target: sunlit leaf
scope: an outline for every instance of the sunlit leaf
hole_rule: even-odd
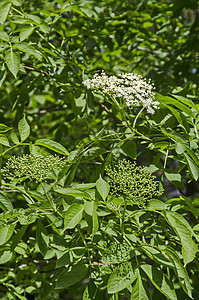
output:
[[[5,21],[9,12],[11,6],[11,2],[10,4],[8,1],[3,3],[0,5],[0,22],[2,25]]]
[[[65,147],[64,147],[59,143],[55,141],[48,139],[40,139],[35,142],[35,145],[39,145],[47,148],[51,150],[59,153],[64,155],[68,155],[68,152]]]
[[[182,253],[185,264],[191,262],[194,258],[198,249],[198,248],[194,241],[193,240],[192,235],[193,237],[194,233],[191,227],[185,218],[179,214],[173,211],[170,211],[166,210],[165,213],[166,218],[169,223],[177,234],[182,244]]]
[[[126,262],[122,264],[115,268],[110,277],[108,283],[108,293],[112,294],[120,291],[126,288],[131,285],[134,281],[136,279],[137,275],[136,271],[132,268],[132,266],[131,262]]]
[[[84,205],[76,203],[72,203],[74,204],[71,204],[67,211],[65,212],[64,223],[64,230],[73,228],[79,223],[83,216],[84,206]]]
[[[12,51],[7,52],[5,56],[6,64],[9,70],[14,76],[15,77],[16,77],[19,70],[20,62],[20,57],[18,53],[11,50]]]
[[[105,180],[101,178],[101,175],[100,177],[96,182],[96,186],[97,190],[101,196],[104,201],[105,201],[108,195],[110,190],[110,186],[109,185]]]
[[[173,286],[172,285],[172,284],[164,273],[160,270],[153,266],[145,264],[141,266],[142,270],[144,271],[151,281],[156,288],[169,299],[172,300],[177,300],[177,297]]]
[[[19,133],[21,140],[21,142],[25,141],[27,139],[30,134],[30,127],[26,119],[25,114],[24,117],[19,121],[18,126]]]
[[[34,26],[28,25],[24,25],[26,26],[23,26],[20,32],[20,40],[21,42],[30,36],[34,30]]]

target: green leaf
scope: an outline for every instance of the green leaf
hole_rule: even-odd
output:
[[[89,16],[89,18],[93,16],[93,10],[88,8],[84,6],[83,7],[82,5],[80,14],[84,15],[81,13],[84,13],[88,18]],[[78,11],[80,11],[80,7],[78,7]]]
[[[40,202],[46,202],[46,197],[42,194],[40,192],[28,190],[27,193],[29,195],[35,199]]]
[[[176,294],[171,282],[169,280],[162,270],[158,270],[156,267],[149,265],[142,265],[141,268],[144,271],[151,281],[156,288],[169,299],[172,300],[177,300]]]
[[[131,300],[150,300],[149,292],[148,287],[146,287],[143,280],[139,270],[137,272],[137,279],[132,289],[131,294]]]
[[[80,183],[75,184],[77,183],[73,184],[73,188],[80,190],[85,190],[93,188],[96,186],[96,183],[82,183],[78,184]]]
[[[196,106],[194,102],[191,100],[182,96],[178,95],[171,95],[176,98],[181,102],[195,109],[196,111]]]
[[[94,201],[86,201],[85,204],[85,211],[88,215],[92,217],[92,238],[93,240],[95,233],[98,231],[99,225],[97,211],[98,203],[95,199]]]
[[[79,263],[68,267],[59,273],[56,284],[55,289],[61,289],[66,288],[76,283],[81,281],[87,275],[88,271],[88,267],[87,265],[82,263]]]
[[[126,140],[122,143],[121,148],[127,156],[133,159],[136,159],[137,151],[136,143],[132,140]]]
[[[47,148],[54,151],[64,155],[68,155],[68,151],[63,146],[57,142],[49,139],[41,139],[36,141],[35,145],[39,145]]]
[[[199,165],[199,159],[197,155],[196,156],[197,152],[194,151],[187,147],[186,151],[186,155],[187,153],[196,164],[198,167]],[[198,148],[197,143],[193,142],[195,141],[190,141],[190,145],[191,143],[195,143],[196,144],[196,148],[194,149],[197,149]]]
[[[12,252],[10,251],[1,251],[0,254],[0,264],[3,264],[11,260],[12,256]]]
[[[104,148],[100,147],[96,147],[98,146],[90,148],[89,149],[85,151],[82,155],[82,161],[86,161],[84,162],[92,160],[107,152],[107,150],[103,147]]]
[[[4,41],[9,42],[9,37],[7,33],[5,31],[1,30],[0,31],[0,39]]]
[[[71,251],[67,250],[69,251],[67,251],[64,253],[63,254],[57,261],[56,264],[56,268],[58,268],[69,265],[70,264],[73,262],[73,259]]]
[[[6,243],[11,237],[13,235],[16,224],[15,222],[15,224],[7,225],[0,225],[0,245],[2,245]]]
[[[19,136],[20,134],[21,142],[22,142],[27,139],[30,134],[30,127],[27,121],[26,120],[25,114],[24,117],[19,121],[18,126]]]
[[[46,260],[50,259],[54,257],[56,253],[54,252],[57,250],[52,249],[48,249],[44,257],[45,261]]]
[[[64,195],[68,195],[76,197],[76,198],[79,197],[87,199],[91,199],[90,195],[87,193],[83,191],[79,191],[78,189],[70,188],[55,188],[54,190],[58,193]]]
[[[11,0],[10,2],[14,5],[20,7],[22,5],[23,1],[24,0]]]
[[[196,207],[194,203],[192,198],[186,197],[181,195],[180,199],[182,199],[185,203],[185,208],[187,205],[188,210],[197,218],[199,217],[199,209],[197,208]]]
[[[27,17],[33,21],[36,25],[39,25],[42,21],[43,20],[39,17],[35,15],[31,14],[27,14]]]
[[[7,126],[3,124],[0,124],[0,133],[4,133],[12,129],[12,128]]]
[[[5,56],[6,64],[9,70],[14,76],[16,79],[17,74],[19,70],[20,64],[20,57],[18,53],[11,50],[12,51],[7,52]]]
[[[20,32],[19,38],[20,36],[20,41],[23,41],[24,40],[31,35],[34,30],[35,27],[30,25],[27,25],[23,26]]]
[[[147,209],[155,211],[153,210],[162,210],[167,208],[167,204],[157,199],[152,199],[148,202],[147,207]]]
[[[187,272],[185,267],[182,264],[179,257],[178,257],[177,253],[173,249],[169,247],[165,247],[164,251],[165,251],[168,256],[173,260],[173,264],[175,265],[175,269],[174,270],[176,273],[179,280],[179,282],[183,289],[189,296],[191,299],[192,297],[192,289],[190,281],[190,279]]]
[[[129,245],[125,244],[115,243],[113,243],[106,251],[102,256],[102,263],[107,264],[117,264],[129,260],[133,257],[135,253],[134,252]]]
[[[126,288],[131,285],[136,278],[137,277],[137,273],[133,270],[131,262],[126,262],[122,264],[115,268],[110,277],[108,283],[108,287],[107,289],[109,294],[113,294],[118,292]]]
[[[92,279],[91,279],[86,287],[86,289],[84,291],[82,300],[101,300],[103,299],[101,295],[100,295],[97,287],[94,283]]]
[[[9,141],[6,135],[2,134],[0,134],[0,144],[1,144],[7,147],[10,147]]]
[[[93,211],[93,215],[92,220],[93,221],[92,224],[92,241],[93,239],[95,234],[98,230],[99,228],[99,224],[97,211],[97,207],[98,206],[94,207]]]
[[[46,23],[43,23],[39,25],[39,29],[40,28],[42,32],[47,33],[49,33],[50,28],[49,27]]]
[[[170,106],[163,103],[162,104],[162,105],[169,109],[180,124],[182,124],[182,120],[179,112],[174,108]]]
[[[163,96],[157,93],[156,94],[156,98],[154,98],[162,104],[165,105],[172,111],[170,108],[173,108],[169,105],[172,105],[176,107],[183,112],[184,112],[189,116],[193,118],[194,118],[194,115],[191,109],[176,99],[172,98],[174,97]]]
[[[193,178],[197,181],[199,176],[199,172],[198,167],[194,161],[185,153],[184,154],[185,158],[186,158],[189,170]]]
[[[0,5],[0,23],[3,24],[4,24],[5,21],[9,12],[11,5],[11,3],[7,2],[6,2]]]
[[[70,264],[74,262],[84,255],[86,251],[87,250],[83,247],[74,247],[76,248],[72,248],[64,252],[58,259],[56,263],[56,268],[59,268]]]
[[[142,245],[141,247],[140,245],[140,251],[144,251],[153,261],[155,261],[161,265],[164,265],[165,267],[174,268],[174,266],[172,262],[159,250],[154,247],[146,245]]]
[[[27,208],[29,209],[20,209],[20,213],[17,215],[17,219],[18,219],[21,225],[27,225],[35,222],[38,216],[36,209],[32,208]]]
[[[68,209],[65,213],[64,222],[64,230],[69,229],[71,229],[75,227],[81,220],[83,216],[84,206],[83,204],[75,203],[74,203],[70,205]]]
[[[34,47],[27,43],[24,42],[19,44],[14,44],[14,47],[23,52],[25,52],[36,57],[39,61],[42,57],[41,55],[37,50],[36,51]]]
[[[166,169],[165,171],[165,175],[168,180],[173,184],[182,189],[184,188],[184,185],[183,180],[180,174],[173,171],[174,170]]]
[[[46,253],[48,248],[49,240],[49,236],[45,228],[40,220],[38,220],[37,224],[36,235],[36,239],[39,249],[43,256],[45,256]]]
[[[185,151],[187,146],[186,145],[185,143],[180,142],[176,142],[176,143],[175,147],[176,153],[181,154],[185,152],[183,151]]]
[[[20,143],[18,138],[16,134],[13,132],[11,132],[10,137],[13,143],[17,145],[18,144]]]
[[[12,203],[11,203],[10,199],[6,196],[4,192],[0,192],[0,207],[5,211],[9,211],[13,209]]]
[[[17,232],[12,239],[11,250],[13,251],[18,244],[21,240],[28,226],[29,225],[24,225],[26,226],[22,226]]]
[[[105,201],[108,195],[110,190],[110,186],[109,185],[106,181],[101,178],[101,175],[100,177],[96,182],[96,186],[97,190],[101,196],[104,201]]]
[[[167,211],[166,209],[165,213],[166,219],[178,236],[182,244],[182,254],[185,265],[190,262],[195,258],[196,253],[198,249],[196,244],[195,243],[192,238],[192,235],[194,235],[194,233],[191,227],[187,221],[179,214],[173,211]]]

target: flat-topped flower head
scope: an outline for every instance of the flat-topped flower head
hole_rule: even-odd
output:
[[[99,92],[104,95],[107,95],[117,100],[117,99],[121,98],[127,106],[142,106],[146,108],[148,113],[155,113],[154,109],[157,109],[159,105],[159,102],[154,100],[155,98],[155,93],[153,92],[154,86],[149,79],[148,81],[140,75],[132,73],[126,73],[118,74],[118,76],[107,76],[103,70],[101,75],[95,74],[93,78],[83,81],[83,84],[89,89]]]
[[[21,178],[23,179],[27,178],[31,180],[44,181],[53,178],[53,173],[51,172],[60,171],[66,164],[66,160],[57,156],[49,155],[45,156],[41,155],[28,154],[24,154],[24,155],[17,157],[14,156],[7,161],[6,165],[3,169],[3,175],[5,179],[10,179],[15,178],[16,180]]]
[[[113,167],[109,165],[106,169],[107,174],[109,178],[109,183],[111,187],[111,193],[117,197],[123,196],[125,201],[130,201],[133,205],[137,205],[140,207],[145,207],[147,202],[155,196],[160,196],[163,192],[158,190],[158,185],[159,185],[157,181],[155,181],[155,177],[142,166],[136,166],[136,164],[124,159],[117,164],[116,163]]]

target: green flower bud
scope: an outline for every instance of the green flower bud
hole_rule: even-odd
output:
[[[125,199],[133,204],[137,205],[141,207],[145,207],[148,201],[155,196],[159,196],[163,193],[158,190],[158,183],[155,179],[155,177],[142,166],[136,166],[136,163],[132,164],[131,161],[123,160],[113,167],[110,166],[106,168],[107,174],[109,177],[109,183],[111,187],[111,191],[112,195],[116,195],[119,196],[123,195]]]

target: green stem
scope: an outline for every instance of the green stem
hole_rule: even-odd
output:
[[[194,126],[194,130],[196,134],[197,139],[199,139],[198,131],[197,130],[196,123],[193,122]]]
[[[123,107],[121,106],[120,105],[117,101],[117,100],[110,96],[111,99],[116,105],[119,109],[121,113],[123,120],[124,121],[125,121],[127,126],[134,134],[137,133],[137,134],[142,136],[142,133],[139,132],[134,128],[135,122],[144,108],[144,106],[141,110],[136,117],[133,124],[133,128],[130,123],[126,117],[124,110],[123,112]]]
[[[3,152],[2,155],[3,156],[9,151],[15,148],[16,147],[25,145],[29,145],[29,143],[21,143],[17,144],[11,147]]]
[[[134,122],[133,121],[133,126],[132,126],[134,130],[135,128],[135,126],[138,119],[140,115],[145,108],[146,107],[142,107],[142,108],[136,116]]]
[[[91,134],[90,129],[88,125],[87,119],[86,118],[87,114],[85,113],[83,118],[85,126],[87,130],[89,136]]]
[[[138,267],[139,264],[135,250],[128,238],[126,236],[124,228],[124,224],[126,209],[127,203],[125,200],[124,208],[122,216],[122,219],[121,230],[123,238],[135,253],[135,259]]]
[[[13,6],[10,8],[19,14],[24,17],[26,17],[26,15],[18,10],[14,7]]]
[[[119,109],[121,112],[122,108],[115,98],[111,96],[109,96],[111,99],[116,105]]]
[[[125,231],[124,226],[125,216],[127,203],[125,200],[124,205],[122,217],[121,227],[121,231],[124,238],[125,235]]]
[[[90,252],[87,244],[85,238],[82,233],[80,228],[79,227],[78,225],[77,227],[78,231],[81,238],[86,249],[88,254],[89,264],[92,265],[91,260]]]
[[[131,248],[133,250],[135,250],[133,246],[132,246],[130,242],[126,236],[127,235],[124,235],[124,239]]]
[[[122,115],[128,127],[132,132],[134,135],[137,134],[140,136],[143,136],[143,134],[138,131],[133,127],[135,122],[135,119],[132,127],[131,125],[126,117],[125,112],[124,113],[122,109],[121,111]],[[136,118],[137,120],[137,117]]]
[[[169,152],[169,149],[167,149],[165,156],[164,165],[163,167],[165,170],[166,166]]]
[[[54,206],[52,201],[49,196],[44,186],[42,181],[40,181],[41,185],[46,196],[50,205],[54,212],[58,213],[58,214],[62,219],[63,217],[59,212],[58,210],[57,212],[57,210]]]
[[[27,191],[23,190],[22,189],[17,187],[17,186],[18,185],[14,186],[14,190],[13,187],[11,184],[6,183],[6,185],[3,185],[2,188],[7,189],[9,188],[11,191],[18,191],[18,192],[23,194],[28,198],[29,198],[33,205],[35,203],[34,199],[27,193],[25,192]]]
[[[60,53],[56,50],[58,49],[50,42],[37,30],[36,31],[36,32],[49,46],[57,52],[55,53]]]
[[[126,117],[125,112],[124,113],[122,108],[121,111],[121,112],[124,122],[125,120],[127,127],[128,125],[129,130],[130,128],[133,133],[135,132],[135,131],[133,127],[131,125]]]
[[[126,236],[125,234],[123,237],[124,239],[131,248],[135,253],[135,261],[136,259],[137,266],[139,266],[139,262],[134,248],[131,244],[131,243]]]

